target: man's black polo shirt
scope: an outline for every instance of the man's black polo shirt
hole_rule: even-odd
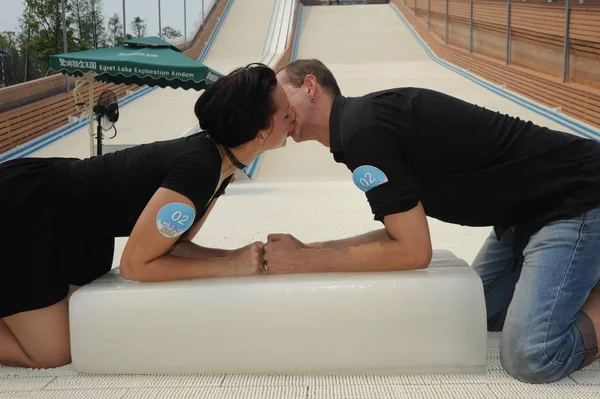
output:
[[[543,127],[481,107],[435,91],[416,88],[399,88],[381,91],[354,98],[339,96],[334,101],[330,118],[330,149],[336,161],[343,163],[352,171],[355,184],[365,192],[376,220],[382,221],[386,215],[410,210],[421,201],[427,215],[443,221],[468,226],[493,226],[498,230],[515,225],[516,250],[522,250],[529,235],[551,220],[576,216],[600,204],[600,143]]]

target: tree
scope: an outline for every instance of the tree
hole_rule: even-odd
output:
[[[23,82],[25,73],[25,61],[24,54],[21,50],[21,44],[16,33],[11,31],[0,32],[0,51],[5,51],[6,55],[4,59],[5,78],[7,86]]]
[[[178,38],[182,36],[181,32],[169,26],[167,26],[162,29],[162,37],[163,37],[167,39],[174,39]]]
[[[146,36],[147,24],[146,26],[145,20],[142,19],[138,16],[133,19],[131,25],[131,29],[137,38]]]
[[[102,0],[88,0],[89,11],[89,15],[88,15],[90,23],[92,35],[91,40],[92,48],[96,49],[99,48],[106,47],[107,43],[107,36],[106,31],[104,25],[104,20],[103,7]]]
[[[26,6],[23,16],[23,20],[32,49],[41,55],[42,52],[48,51],[51,53],[57,53],[61,52],[62,44],[62,24],[60,0],[25,0]]]
[[[123,32],[122,28],[121,21],[119,14],[115,13],[113,17],[109,18],[107,31],[108,37],[108,42],[110,46],[117,46],[123,42]]]
[[[24,81],[47,75],[49,67],[49,54],[63,53],[62,17],[60,0],[25,0],[25,9],[21,21],[21,32],[20,39],[25,56],[25,63],[24,67],[25,73]],[[74,31],[70,26],[72,22],[71,17],[66,17],[67,31],[67,40],[69,51],[77,51],[79,46],[74,37]],[[66,2],[65,6],[67,11],[71,13],[70,3]]]
[[[92,32],[90,16],[91,12],[88,0],[70,0],[72,4],[72,18],[76,27],[77,35],[80,42],[80,47],[87,47],[87,49],[92,49]]]

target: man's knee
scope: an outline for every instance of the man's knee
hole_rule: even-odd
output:
[[[579,369],[583,360],[583,355],[577,355],[573,353],[573,347],[569,345],[569,340],[565,341],[560,345],[550,350],[543,342],[538,343],[533,342],[524,336],[518,339],[503,336],[501,343],[500,352],[501,364],[508,374],[520,381],[535,384],[541,384],[559,381],[578,369]]]
[[[516,379],[523,382],[536,384],[552,382],[555,380],[544,370],[548,365],[543,352],[531,353],[526,355],[522,353],[505,351],[501,350],[501,363],[506,372],[511,376]]]

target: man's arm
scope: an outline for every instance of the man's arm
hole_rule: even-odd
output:
[[[267,244],[263,247],[266,265],[271,273],[320,272],[353,272],[407,270],[427,267],[431,261],[432,253],[430,236],[425,211],[421,202],[422,194],[409,159],[404,152],[410,150],[403,147],[394,130],[375,122],[367,127],[355,132],[350,132],[342,144],[347,166],[352,170],[354,184],[365,193],[375,219],[382,222],[389,238],[371,241],[378,233],[341,240],[336,244],[344,247],[332,247],[335,243],[325,244],[323,249],[309,248],[288,236],[270,236]]]
[[[311,249],[336,249],[352,247],[380,241],[389,241],[391,238],[385,228],[384,228],[353,237],[336,240],[309,243],[305,245]]]
[[[335,272],[394,271],[426,268],[430,263],[432,255],[432,248],[427,220],[421,203],[407,212],[386,215],[384,222],[389,239],[367,242],[367,237],[363,237],[354,242],[359,245],[346,247],[304,248],[295,241],[286,236],[274,235],[269,237],[269,241],[264,247],[264,259],[271,274],[290,273]]]

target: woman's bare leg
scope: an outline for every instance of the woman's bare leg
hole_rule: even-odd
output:
[[[3,319],[0,319],[0,364],[8,366],[27,366],[31,361],[23,351],[19,343],[6,324]]]
[[[37,368],[48,368],[59,367],[71,362],[70,346],[68,300],[73,292],[80,287],[70,286],[68,297],[53,305],[45,308],[19,313],[0,320],[0,364],[14,366]]]

